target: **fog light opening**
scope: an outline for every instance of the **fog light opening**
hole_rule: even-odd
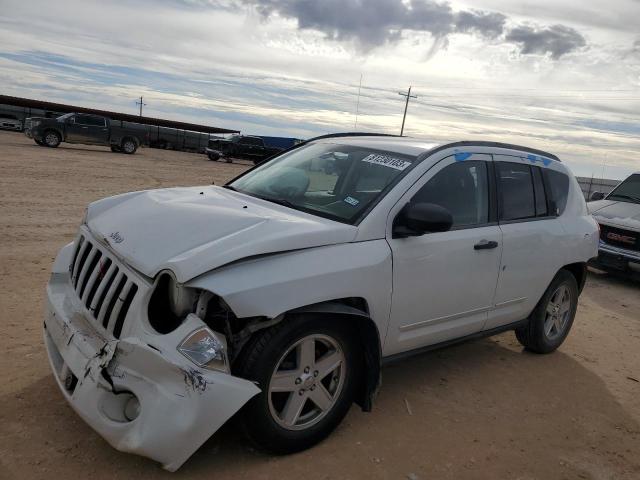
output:
[[[131,396],[125,404],[124,409],[124,413],[123,411],[125,417],[128,421],[132,421],[136,419],[139,415],[140,411],[140,403],[137,397]]]

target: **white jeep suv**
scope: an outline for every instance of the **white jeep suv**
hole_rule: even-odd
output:
[[[117,449],[150,457],[175,471],[212,433],[244,406],[237,419],[250,439],[263,448],[280,454],[308,448],[328,435],[340,422],[354,401],[368,412],[380,384],[380,365],[392,359],[468,339],[514,329],[518,340],[532,352],[547,353],[561,346],[572,325],[588,259],[597,256],[598,227],[587,211],[578,183],[554,155],[518,146],[486,142],[463,142],[441,145],[400,137],[345,134],[324,136],[304,143],[242,174],[226,185],[144,191],[115,196],[90,204],[76,239],[58,253],[47,289],[48,301],[44,334],[52,369],[66,399],[81,417]]]

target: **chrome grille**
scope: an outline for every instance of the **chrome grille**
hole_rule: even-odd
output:
[[[640,233],[632,231],[600,224],[600,239],[607,244],[620,248],[636,251],[640,251]]]
[[[126,316],[138,290],[138,285],[134,282],[121,265],[104,249],[92,242],[85,235],[81,235],[76,242],[76,248],[69,268],[71,284],[81,301],[88,310],[96,324],[101,326],[116,338],[120,338]]]

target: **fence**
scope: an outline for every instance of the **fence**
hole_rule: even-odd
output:
[[[620,182],[619,180],[602,179],[590,177],[576,177],[586,200],[588,200],[593,192],[601,192],[607,194],[611,192]]]

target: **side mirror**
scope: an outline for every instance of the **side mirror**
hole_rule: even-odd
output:
[[[453,223],[453,219],[450,211],[440,205],[429,203],[408,203],[401,211],[395,219],[393,227],[393,238],[405,238],[411,236],[419,236],[428,233],[444,232],[450,230]]]
[[[605,198],[605,194],[602,192],[597,192],[597,191],[592,193],[589,199],[589,201],[596,201],[601,200]]]

